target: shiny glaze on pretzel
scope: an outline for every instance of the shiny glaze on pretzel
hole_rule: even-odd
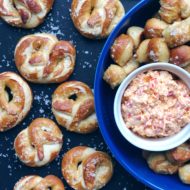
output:
[[[80,33],[86,37],[91,38],[104,38],[108,36],[114,28],[124,15],[125,13],[124,8],[120,1],[118,0],[74,0],[72,1],[71,16],[74,24]]]
[[[56,118],[57,122],[62,126],[66,128],[67,130],[79,133],[89,133],[94,131],[98,127],[97,120],[95,112],[94,103],[94,97],[92,92],[90,88],[85,84],[81,82],[77,81],[70,81],[62,84],[57,88],[53,94],[52,99],[52,109],[53,113]]]
[[[72,73],[74,69],[75,63],[76,52],[74,46],[70,42],[64,41],[60,41],[54,36],[50,34],[42,33],[40,34],[29,35],[22,38],[17,45],[15,51],[15,59],[16,65],[23,77],[32,82],[39,83],[55,83],[62,82],[68,78]]]
[[[170,24],[176,21],[178,21],[189,17],[190,15],[190,1],[188,0],[160,0],[161,7],[159,11],[159,16],[160,14],[161,19]]]
[[[34,28],[38,26],[38,25],[42,23],[45,17],[53,6],[54,0],[0,0],[0,16],[3,20],[11,25],[18,27],[27,28]]]
[[[96,190],[100,189],[107,184],[110,179],[111,179],[113,172],[113,167],[112,162],[110,158],[106,153],[99,151],[97,151],[91,148],[82,146],[78,146],[68,151],[64,156],[62,162],[62,173],[64,177],[67,182],[73,189],[80,190]]]
[[[184,20],[175,22],[164,29],[162,33],[165,40],[169,47],[172,48],[183,45],[188,42],[190,41],[190,17]]]
[[[15,73],[11,72],[5,72],[0,74],[0,132],[1,132],[5,131],[14,127],[25,118],[31,107],[33,96],[32,98],[32,93],[30,88],[26,82],[19,76]]]
[[[17,155],[22,162],[27,165],[33,167],[39,167],[44,165],[52,161],[59,153],[61,149],[63,141],[63,136],[59,128],[58,127],[52,120],[44,118],[40,118],[33,120],[33,121],[29,126],[29,127],[20,132],[17,136],[14,143],[14,147]]]
[[[57,177],[53,175],[49,175],[43,178],[39,176],[35,175],[30,175],[22,178],[15,184],[14,189],[15,190],[44,190],[48,189],[55,190],[65,190],[64,186],[61,180]]]

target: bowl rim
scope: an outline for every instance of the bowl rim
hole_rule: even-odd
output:
[[[126,127],[126,125],[122,116],[121,109],[121,104],[123,95],[126,89],[130,84],[134,78],[135,78],[140,74],[146,72],[150,70],[156,71],[157,70],[167,71],[176,75],[187,85],[190,90],[190,77],[188,72],[181,68],[175,65],[168,63],[160,62],[158,63],[151,63],[140,67],[128,75],[122,82],[117,90],[114,101],[114,116],[118,129],[125,139],[133,145],[141,149],[151,151],[165,151],[176,147],[188,140],[190,137],[189,129],[190,125],[190,123],[183,127],[178,133],[168,137],[160,138],[143,138],[136,134]]]
[[[118,148],[115,148],[113,143],[107,134],[105,128],[100,126],[103,126],[103,118],[100,116],[101,110],[99,106],[100,99],[98,95],[98,86],[97,82],[100,74],[102,69],[102,63],[103,63],[106,56],[106,52],[108,48],[109,49],[110,46],[112,41],[116,38],[117,34],[117,32],[131,15],[135,14],[138,11],[144,6],[150,3],[153,0],[141,0],[141,1],[128,11],[109,36],[103,48],[99,58],[98,64],[96,70],[94,84],[94,85],[95,107],[97,115],[97,117],[100,127],[99,126],[102,135],[104,139],[110,150],[116,159],[126,171],[127,171],[133,176],[141,182],[146,185],[156,190],[163,190],[163,189],[157,186],[146,178],[143,177],[138,175],[138,172],[134,171],[128,164],[126,164],[124,160],[120,159],[119,160],[120,155],[117,149]]]

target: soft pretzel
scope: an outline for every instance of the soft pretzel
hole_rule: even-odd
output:
[[[174,164],[169,161],[168,160],[165,154],[166,153],[161,152],[157,153],[152,152],[148,154],[146,158],[148,165],[154,172],[162,174],[170,174],[170,175],[175,173],[177,172],[179,167],[177,167],[179,166]]]
[[[94,131],[98,127],[97,120],[95,112],[94,103],[94,97],[92,92],[90,88],[85,84],[81,82],[75,81],[70,81],[62,84],[57,88],[53,94],[52,99],[52,109],[53,113],[56,118],[57,122],[62,126],[66,128],[67,130],[79,133],[89,133]]]
[[[35,175],[30,175],[22,178],[15,184],[14,189],[15,190],[44,190],[48,189],[55,190],[65,190],[64,186],[61,180],[57,177],[53,175],[49,175],[43,178],[39,176]]]
[[[71,15],[73,22],[75,26],[82,35],[89,38],[104,38],[108,36],[117,24],[121,19],[124,16],[125,12],[124,8],[120,1],[121,0],[73,0],[72,2]]]
[[[182,21],[175,22],[171,25],[170,25],[164,29],[163,33],[162,33],[164,38],[166,42],[170,48],[176,47],[184,44],[190,41],[190,17]]]
[[[169,60],[170,52],[168,47],[163,38],[154,38],[152,39],[151,39],[148,45],[148,53],[149,59],[155,62],[168,62]]]
[[[182,19],[188,18],[190,15],[190,1],[188,0],[160,0],[161,7],[159,11],[159,12],[161,19],[170,24],[176,21],[178,21]]]
[[[180,0],[160,0],[161,8],[160,6],[159,14],[162,20],[163,20],[168,23],[173,23],[173,22],[181,19],[180,14],[181,13],[180,8]]]
[[[112,89],[113,89],[119,85],[124,80],[127,75],[125,72],[125,70],[121,67],[119,65],[111,64],[106,70],[104,73],[103,79],[110,85]]]
[[[136,26],[131,26],[133,27],[129,27],[127,31],[127,33],[133,40],[135,47],[136,48],[138,48],[139,45],[142,40],[144,32],[144,29],[140,27]]]
[[[136,52],[136,59],[137,59],[139,63],[144,63],[148,61],[149,61],[148,52],[148,47],[150,40],[151,39],[147,39],[143,41],[142,41],[138,48]]]
[[[190,184],[190,164],[187,164],[179,168],[179,172],[178,173],[180,178],[182,182],[186,184]]]
[[[38,25],[42,23],[45,17],[52,7],[54,0],[0,0],[0,17],[5,21],[11,25],[24,28],[34,28],[38,26]]]
[[[180,0],[181,17],[184,18],[188,18],[190,15],[190,1],[188,0]]]
[[[5,72],[0,74],[0,132],[1,132],[5,131],[14,127],[25,118],[31,107],[32,101],[32,93],[30,88],[26,82],[19,76],[15,73],[11,72]]]
[[[144,32],[145,37],[148,38],[160,38],[162,37],[162,33],[164,29],[168,26],[165,22],[159,19],[155,18],[152,18],[148,20],[147,21],[145,25]]]
[[[15,59],[16,65],[19,71],[22,75],[24,77],[28,80],[32,82],[39,83],[54,83],[61,82],[67,79],[72,73],[74,69],[75,63],[76,52],[74,46],[70,42],[64,41],[60,41],[54,36],[50,34],[43,33],[39,34],[29,35],[22,38],[17,45],[15,51]]]
[[[169,161],[175,164],[181,165],[190,160],[190,144],[188,143],[183,143],[183,144],[171,150],[167,151],[166,155]]]
[[[170,62],[181,67],[184,67],[190,64],[190,46],[184,45],[179,47],[178,47],[171,50],[170,53]]]
[[[14,143],[14,147],[17,155],[22,162],[27,165],[33,167],[39,167],[44,165],[52,161],[59,153],[61,149],[63,141],[63,136],[59,128],[58,127],[52,120],[44,118],[40,118],[33,120],[33,121],[29,126],[29,127],[20,132],[17,136]]]
[[[139,63],[134,59],[131,59],[125,66],[121,67],[119,65],[111,64],[104,73],[103,79],[110,85],[112,89],[113,89],[119,85],[120,85],[123,80],[124,80],[127,75],[128,75],[133,71],[139,67]]]
[[[111,56],[115,63],[116,63],[121,66],[122,66],[126,65],[129,60],[133,57],[134,46],[134,42],[132,38],[128,35],[122,34],[114,41],[114,43],[111,48]]]
[[[110,179],[111,179],[113,172],[113,167],[112,162],[110,158],[106,153],[98,151],[96,151],[93,149],[88,147],[78,146],[68,151],[64,156],[62,162],[62,173],[64,177],[67,182],[73,189],[78,190],[91,190],[96,189],[96,190],[100,189],[107,184]]]
[[[169,49],[164,39],[162,38],[154,38],[150,39],[147,39],[142,42],[137,50],[136,54],[137,60],[139,63],[150,62],[167,62],[169,61],[170,53]]]
[[[122,67],[124,70],[127,76],[133,71],[139,67],[140,65],[138,61],[137,63],[137,60],[133,58],[126,64],[126,65]]]

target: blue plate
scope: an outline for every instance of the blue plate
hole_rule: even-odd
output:
[[[142,157],[142,151],[136,148],[132,145],[127,142],[122,136],[117,128],[114,120],[113,109],[113,104],[116,91],[111,89],[103,80],[103,73],[113,61],[111,59],[109,53],[110,48],[114,41],[116,37],[120,35],[121,33],[125,33],[128,27],[133,25],[140,26],[144,26],[147,19],[152,17],[159,9],[159,1],[151,0],[142,0],[133,8],[128,12],[112,33],[108,39],[104,47],[100,57],[96,72],[95,83],[95,96],[96,110],[99,123],[102,134],[111,151],[115,157],[125,169],[139,180],[150,187],[154,189],[163,190],[189,190],[189,186],[184,184],[179,180],[178,176],[160,175],[156,174],[149,169],[145,161]]]

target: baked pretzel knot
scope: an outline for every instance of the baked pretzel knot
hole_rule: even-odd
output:
[[[3,20],[11,25],[18,27],[27,28],[34,28],[38,26],[38,25],[42,23],[45,17],[50,10],[53,4],[54,0],[0,0],[0,16]]]
[[[59,41],[54,35],[48,34],[43,33],[39,34],[30,35],[26,36],[20,40],[16,47],[15,52],[15,59],[16,65],[23,77],[32,82],[39,83],[56,83],[61,82],[67,79],[72,73],[74,69],[75,63],[76,52],[74,46],[70,42],[64,41]]]
[[[85,84],[81,82],[75,81],[70,81],[62,84],[56,89],[53,95],[52,100],[52,109],[53,113],[55,116],[58,123],[62,126],[71,131],[79,133],[89,133],[94,131],[98,127],[97,124],[97,120],[95,112],[94,103],[94,97],[92,92],[90,88]]]
[[[5,72],[0,74],[0,132],[2,132],[12,128],[22,121],[29,111],[31,107],[32,101],[32,93],[29,86],[28,85],[22,78],[15,73],[11,72]]]
[[[61,180],[57,177],[53,175],[49,175],[43,178],[39,176],[35,175],[29,175],[31,176],[26,176],[22,178],[18,181],[14,187],[14,190],[50,190],[48,189],[55,190],[65,190],[64,186]]]
[[[106,153],[94,150],[94,149],[87,147],[80,146],[72,149],[65,154],[62,161],[62,173],[65,179],[70,186],[76,190],[96,190],[100,189],[107,184],[110,179],[111,179],[113,172],[113,167],[112,162],[110,158]]]
[[[108,36],[114,28],[124,15],[125,13],[123,6],[119,0],[72,0],[71,16],[75,26],[79,31],[81,34],[89,38],[104,38]]]
[[[59,128],[58,127],[52,120],[44,118],[38,118],[33,121],[28,128],[25,129],[18,134],[15,140],[14,145],[15,150],[20,160],[25,164],[32,167],[39,167],[44,165],[52,161],[59,153],[61,149],[63,141],[63,136]]]

